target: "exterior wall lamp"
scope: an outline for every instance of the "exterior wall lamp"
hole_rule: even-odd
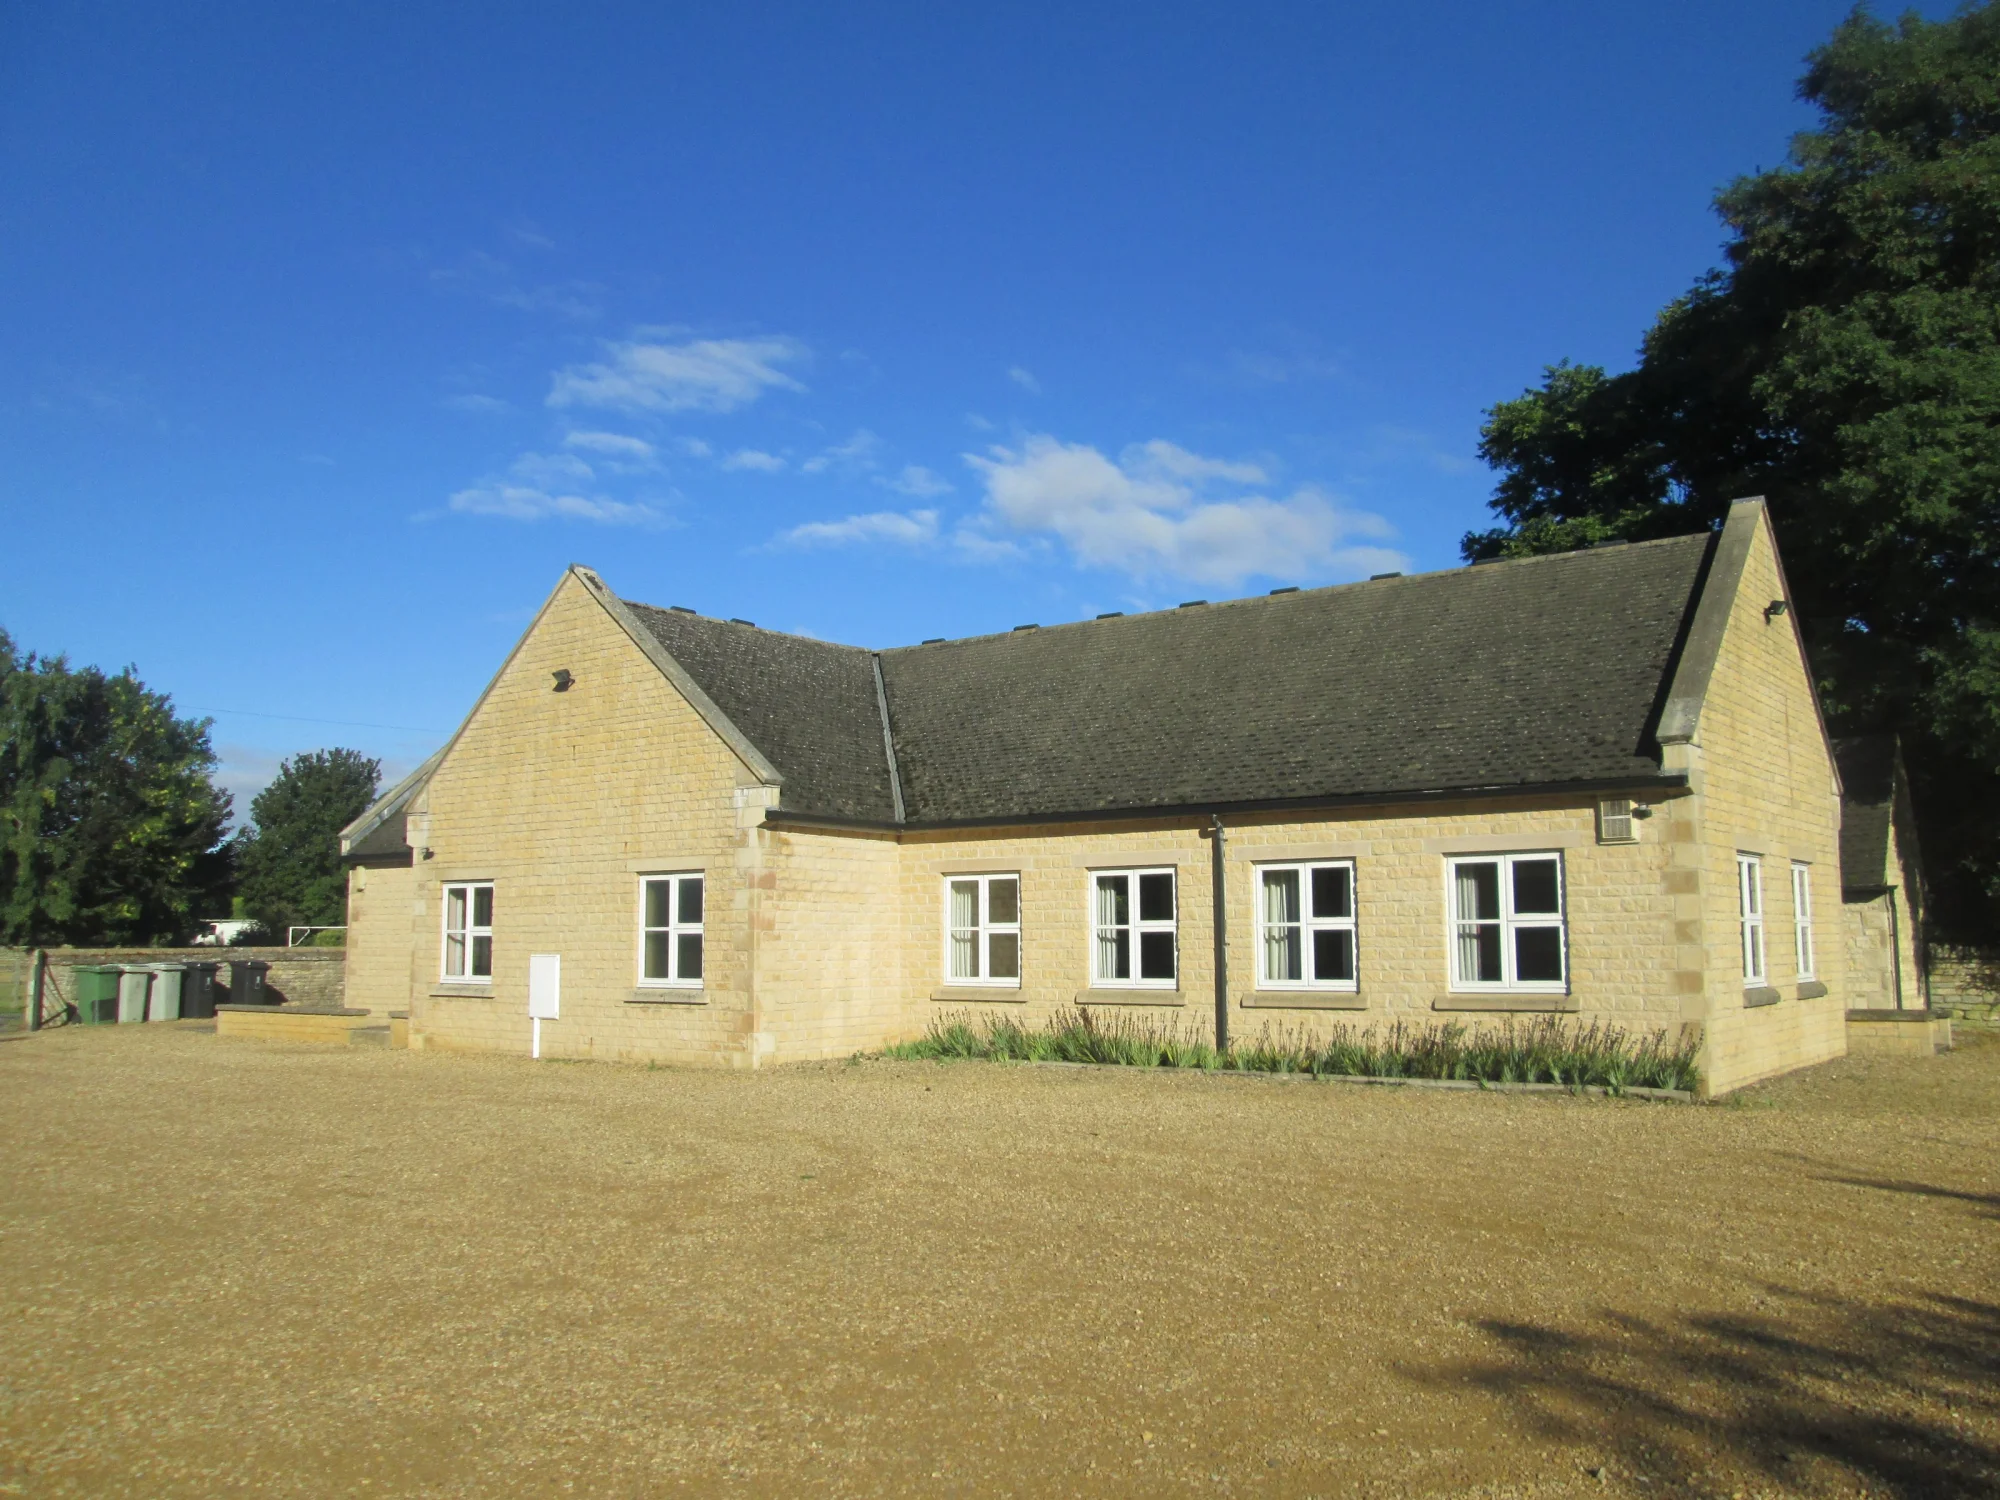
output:
[[[1787,614],[1789,609],[1788,601],[1781,598],[1772,600],[1763,611],[1767,624],[1773,619]]]
[[[575,680],[570,670],[566,669],[558,669],[553,672],[554,690],[559,693],[568,691]]]

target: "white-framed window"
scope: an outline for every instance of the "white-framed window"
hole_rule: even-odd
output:
[[[1453,857],[1448,862],[1447,878],[1452,925],[1451,980],[1453,989],[1564,992],[1567,982],[1562,856],[1551,852]]]
[[[492,980],[492,959],[494,890],[492,882],[462,882],[443,885],[443,932],[441,976],[443,980],[466,983],[486,983]]]
[[[1177,980],[1177,907],[1175,870],[1171,869],[1094,872],[1092,882],[1092,985],[1102,987],[1175,987]]]
[[[1761,879],[1761,860],[1757,855],[1741,853],[1737,854],[1743,976],[1746,987],[1763,986],[1767,980],[1763,897]]]
[[[1635,842],[1638,836],[1634,816],[1634,801],[1629,798],[1606,798],[1598,802],[1598,842],[1603,843],[1618,843]]]
[[[699,988],[703,983],[705,880],[700,872],[644,876],[640,882],[640,982],[641,986]]]
[[[1268,989],[1315,988],[1352,991],[1357,988],[1355,905],[1355,869],[1351,860],[1304,864],[1262,865],[1257,868],[1256,897],[1260,944],[1259,987]]]
[[[957,984],[1019,987],[1021,967],[1020,881],[1018,873],[950,875],[944,881],[946,925],[944,963],[947,980]]]
[[[1812,896],[1810,882],[1810,864],[1795,861],[1791,866],[1795,936],[1796,976],[1800,979],[1815,978],[1815,963],[1813,933]]]

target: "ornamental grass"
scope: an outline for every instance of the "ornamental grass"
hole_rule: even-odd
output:
[[[1343,1023],[1327,1034],[1267,1026],[1255,1040],[1220,1050],[1179,1027],[1125,1014],[1105,1020],[1082,1008],[1063,1008],[1041,1027],[1025,1026],[1013,1018],[955,1013],[935,1019],[921,1038],[885,1048],[887,1058],[1083,1063],[1288,1074],[1600,1087],[1616,1092],[1636,1088],[1694,1091],[1698,1037],[1659,1030],[1638,1034],[1599,1019],[1579,1024],[1553,1015],[1488,1024],[1395,1022],[1358,1028]]]

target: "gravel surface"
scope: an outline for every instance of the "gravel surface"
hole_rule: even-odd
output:
[[[24,1034],[0,1042],[8,1144],[0,1161],[0,1494],[119,1496],[1204,1495],[1962,1495],[2000,1493],[2000,1040],[1979,1037],[1938,1060],[1846,1060],[1709,1107],[981,1063],[840,1064],[733,1075],[224,1040],[185,1024]]]

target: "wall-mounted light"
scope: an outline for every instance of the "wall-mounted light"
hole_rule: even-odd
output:
[[[573,674],[567,669],[558,669],[553,672],[554,690],[559,693],[568,691],[574,682]]]
[[[1773,619],[1788,614],[1789,606],[1787,601],[1781,598],[1770,601],[1764,612],[1767,623]]]

